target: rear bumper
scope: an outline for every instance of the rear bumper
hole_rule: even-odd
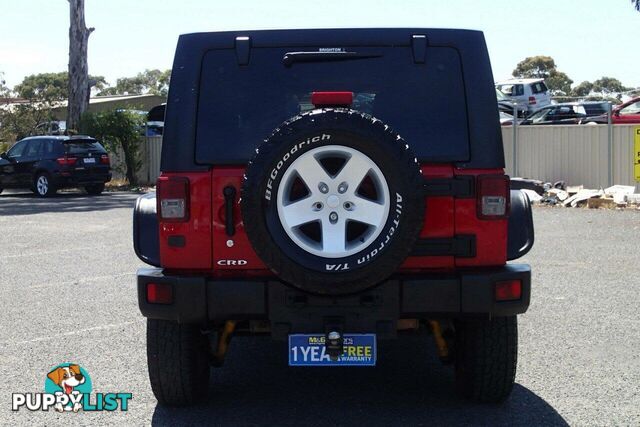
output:
[[[81,174],[73,173],[75,172],[58,173],[54,175],[55,182],[58,187],[71,187],[88,185],[101,184],[111,181],[112,175],[109,170],[108,172],[91,173]]]
[[[273,336],[283,337],[290,333],[307,333],[321,331],[328,318],[343,323],[346,332],[375,332],[384,337],[394,337],[398,319],[411,318],[463,317],[472,316],[484,317],[516,315],[526,312],[530,301],[531,277],[530,266],[522,264],[509,264],[499,268],[463,271],[453,275],[405,276],[391,279],[368,291],[357,295],[330,298],[307,294],[272,279],[227,281],[211,280],[201,276],[165,275],[161,268],[145,268],[138,270],[137,277],[139,307],[144,317],[177,321],[181,323],[203,323],[230,320],[258,320],[269,321]],[[522,295],[518,301],[494,301],[494,283],[509,280],[520,280],[522,284]],[[148,283],[163,283],[171,286],[173,298],[171,304],[153,304],[148,302],[146,291]]]

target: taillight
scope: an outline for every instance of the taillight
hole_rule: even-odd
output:
[[[171,177],[161,176],[157,182],[158,208],[158,214],[160,219],[164,221],[175,222],[184,222],[188,220],[189,214],[189,180],[185,177]]]
[[[147,300],[149,303],[158,304],[170,304],[173,302],[173,298],[172,285],[165,283],[148,283],[146,286]]]
[[[108,155],[106,154],[102,154],[100,158],[100,162],[101,164],[110,165],[110,159]]]
[[[522,284],[520,280],[511,280],[509,281],[504,281],[495,283],[495,294],[494,296],[496,301],[512,301],[521,299],[522,291]]]
[[[534,96],[530,96],[529,99],[529,104],[531,105],[535,105],[537,102],[535,97]]]
[[[77,161],[78,159],[75,157],[68,157],[64,156],[66,157],[57,158],[56,161],[59,165],[64,166],[69,166],[74,165]]]
[[[510,196],[510,192],[509,177],[505,175],[482,175],[477,177],[477,216],[482,219],[502,219],[508,216]]]
[[[311,98],[311,102],[315,107],[326,106],[350,106],[353,102],[353,92],[313,92]]]

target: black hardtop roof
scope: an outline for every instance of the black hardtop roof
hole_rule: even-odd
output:
[[[207,170],[211,165],[196,164],[195,153],[199,91],[203,58],[207,52],[217,49],[236,49],[237,55],[241,54],[239,48],[282,47],[316,47],[336,48],[352,46],[378,46],[382,47],[411,46],[413,36],[424,36],[426,47],[447,47],[455,49],[460,57],[466,98],[469,138],[469,161],[457,164],[460,168],[504,168],[504,157],[497,108],[497,101],[489,57],[483,33],[475,30],[414,28],[341,28],[334,29],[248,30],[184,34],[179,37],[172,70],[171,83],[167,101],[164,138],[161,167],[162,171],[188,171]]]
[[[307,46],[333,44],[337,45],[354,44],[365,44],[383,46],[410,45],[412,35],[427,35],[431,44],[446,44],[455,39],[468,37],[475,38],[479,37],[484,41],[482,32],[477,30],[455,29],[409,28],[336,28],[334,29],[293,29],[247,30],[189,33],[180,35],[178,43],[205,43],[211,48],[234,48],[236,37],[250,37],[252,47],[291,46]]]

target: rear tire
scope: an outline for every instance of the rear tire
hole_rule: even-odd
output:
[[[99,195],[103,192],[105,188],[105,184],[103,182],[102,184],[87,185],[85,188],[86,192],[90,195]]]
[[[481,403],[498,403],[504,401],[511,393],[515,379],[517,360],[517,316],[496,317],[491,320],[462,321],[456,322],[455,354],[456,384],[459,393],[465,397]]]
[[[147,319],[147,351],[149,375],[152,390],[159,403],[166,406],[185,406],[193,404],[202,399],[208,394],[210,370],[209,362],[208,339],[196,325],[182,324],[172,321]]]
[[[49,175],[46,173],[42,172],[37,174],[34,180],[33,188],[36,195],[43,198],[53,196],[57,190]]]

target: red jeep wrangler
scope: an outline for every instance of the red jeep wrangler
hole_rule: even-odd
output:
[[[426,330],[432,334],[441,360],[454,363],[460,393],[477,401],[494,402],[507,398],[515,381],[517,347],[517,315],[526,311],[530,297],[530,267],[506,262],[526,254],[534,242],[530,203],[523,193],[508,188],[492,73],[483,34],[475,31],[419,29],[343,29],[228,32],[184,35],[179,38],[167,104],[161,170],[156,193],[139,198],[134,212],[134,247],[140,259],[156,267],[140,269],[137,276],[139,307],[148,320],[147,339],[149,373],[153,392],[162,405],[185,405],[207,394],[210,366],[221,364],[232,333],[268,334],[289,344],[281,359],[293,366],[374,365],[378,357],[376,342]]]

